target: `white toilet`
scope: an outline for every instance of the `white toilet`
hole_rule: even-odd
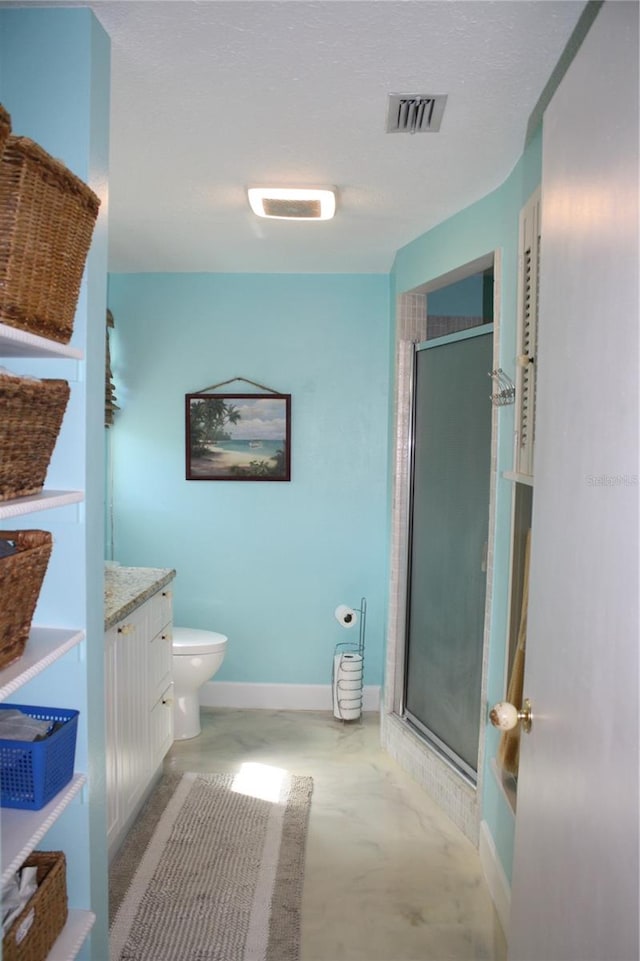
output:
[[[227,642],[227,636],[211,631],[180,627],[173,627],[172,656],[174,695],[174,740],[194,738],[201,733],[200,717],[199,688],[216,673],[222,663],[225,653]]]

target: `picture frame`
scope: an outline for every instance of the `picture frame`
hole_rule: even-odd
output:
[[[186,438],[186,479],[206,481],[291,481],[291,395],[275,393],[203,393],[185,394]]]

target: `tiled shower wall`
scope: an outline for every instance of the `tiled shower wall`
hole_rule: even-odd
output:
[[[413,373],[413,344],[427,339],[426,293],[405,293],[398,296],[396,324],[394,474],[392,512],[389,613],[384,693],[381,715],[381,734],[384,747],[432,796],[473,843],[478,844],[480,815],[479,801],[484,760],[483,724],[481,730],[477,787],[472,786],[419,736],[403,718],[403,678],[408,560],[408,526],[411,454],[410,446],[411,384]],[[492,419],[492,446],[486,615],[485,621],[482,704],[487,700],[485,691],[489,645],[489,615],[491,600],[494,538],[497,417],[494,407]],[[497,354],[499,293],[496,279],[494,321],[494,358]],[[499,263],[495,262],[495,276],[499,278]]]

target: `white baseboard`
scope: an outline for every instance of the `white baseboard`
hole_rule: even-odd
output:
[[[486,821],[482,820],[480,825],[479,848],[479,854],[482,867],[493,903],[506,938],[509,928],[510,904],[511,893],[510,884],[498,856],[494,841]]]
[[[201,706],[208,707],[283,710],[333,711],[332,690],[331,685],[250,683],[210,681],[204,684],[200,690],[199,698]],[[380,703],[380,686],[365,685],[363,691],[363,711],[379,711]]]

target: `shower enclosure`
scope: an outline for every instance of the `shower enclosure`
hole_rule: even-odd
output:
[[[483,637],[485,608],[490,481],[491,413],[492,324],[485,324],[416,345],[413,385],[412,455],[408,586],[405,653],[404,717],[428,742],[472,783],[476,783],[480,726]]]

